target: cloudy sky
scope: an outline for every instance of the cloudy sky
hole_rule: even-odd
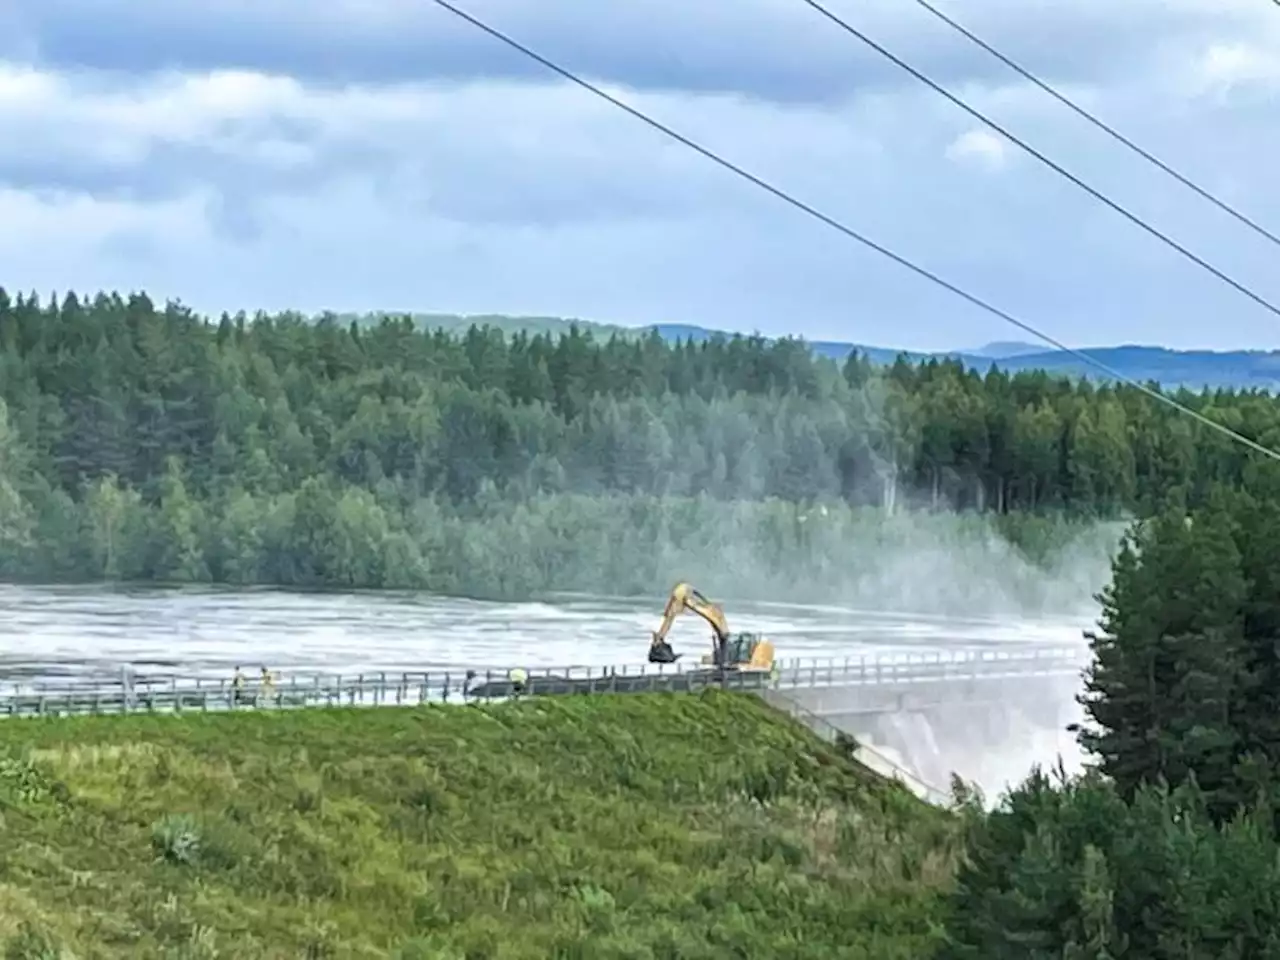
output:
[[[143,289],[210,311],[236,308],[502,312],[575,316],[619,323],[679,322],[915,348],[959,347],[1027,337],[814,221],[525,59],[427,0],[6,0],[0,17],[0,285],[25,290]],[[1074,345],[1153,341],[1179,347],[1280,347],[1280,319],[1165,247],[825,21],[800,0],[456,0],[462,7],[850,226]],[[1280,234],[1280,6],[1260,0],[933,0],[943,10],[1232,205]],[[829,0],[833,11],[1242,283],[1280,304],[1280,251],[1055,103],[909,0]]]

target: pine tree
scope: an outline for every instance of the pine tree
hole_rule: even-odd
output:
[[[1113,581],[1102,594],[1101,631],[1089,637],[1095,660],[1086,672],[1085,693],[1080,699],[1091,724],[1078,732],[1081,745],[1098,758],[1100,769],[1115,781],[1123,796],[1131,797],[1139,785],[1163,780],[1177,784],[1195,772],[1212,796],[1226,790],[1223,801],[1231,809],[1232,767],[1241,745],[1232,718],[1232,701],[1241,687],[1243,667],[1243,616],[1247,587],[1234,537],[1236,526],[1223,503],[1190,518],[1175,504],[1128,535],[1113,564]]]

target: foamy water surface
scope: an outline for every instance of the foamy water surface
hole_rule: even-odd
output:
[[[29,681],[68,677],[117,676],[125,664],[140,673],[226,676],[238,663],[250,670],[260,665],[291,674],[571,666],[643,664],[649,633],[659,622],[663,597],[645,599],[560,595],[542,602],[496,603],[405,593],[308,593],[267,590],[0,586],[0,678]],[[780,658],[849,657],[981,647],[1009,648],[1024,644],[1080,645],[1087,620],[1066,617],[1031,620],[956,619],[815,605],[725,602],[731,628],[764,632],[774,641]],[[688,614],[676,622],[669,639],[689,658],[709,651],[709,630],[700,619]]]

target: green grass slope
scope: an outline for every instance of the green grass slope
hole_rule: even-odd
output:
[[[0,953],[17,958],[501,958],[919,958],[931,952],[938,896],[950,883],[955,848],[953,819],[866,773],[799,726],[748,695],[706,693],[531,700],[485,706],[75,718],[0,722]]]

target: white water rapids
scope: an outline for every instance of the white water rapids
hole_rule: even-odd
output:
[[[663,600],[562,595],[540,602],[494,603],[407,593],[306,593],[264,589],[244,590],[0,586],[0,680],[117,677],[125,664],[141,675],[227,676],[238,663],[248,670],[263,665],[286,674],[331,674],[523,667],[597,666],[643,664],[649,633],[659,622]],[[766,633],[775,643],[779,659],[856,657],[965,648],[1012,648],[1024,644],[1080,645],[1087,622],[1069,618],[1034,620],[954,619],[826,606],[725,602],[732,628]],[[709,630],[700,619],[688,614],[677,621],[669,637],[688,658],[710,650]]]

